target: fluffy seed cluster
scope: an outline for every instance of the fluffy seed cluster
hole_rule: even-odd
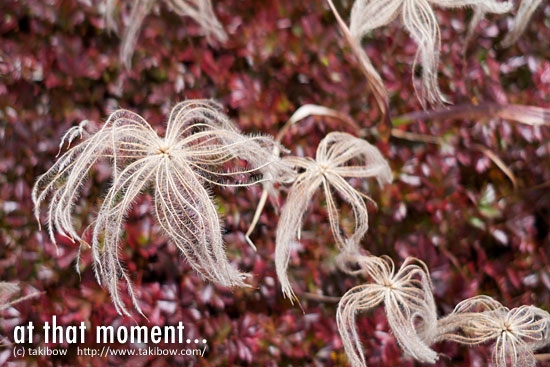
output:
[[[223,186],[247,186],[262,181],[262,177],[239,182],[241,176],[259,172],[273,179],[290,174],[290,168],[272,153],[276,144],[271,137],[247,136],[238,131],[221,111],[218,105],[210,101],[193,100],[177,104],[171,112],[164,137],[160,137],[141,116],[126,110],[118,110],[111,115],[103,127],[63,154],[53,166],[37,180],[31,196],[35,205],[35,217],[39,220],[40,204],[50,195],[47,214],[48,230],[52,243],[56,241],[55,232],[83,243],[72,222],[72,212],[80,191],[90,171],[100,159],[107,159],[112,165],[113,175],[112,182],[93,223],[92,245],[96,276],[99,282],[107,287],[119,312],[128,314],[119,294],[119,279],[124,279],[135,307],[140,310],[129,277],[120,260],[119,249],[125,217],[138,196],[148,188],[152,188],[154,200],[154,215],[167,236],[181,251],[191,266],[205,278],[225,286],[244,286],[245,275],[231,265],[225,254],[220,223],[216,207],[207,186],[211,184]],[[229,171],[225,168],[237,159],[247,161],[250,167],[244,170]],[[75,137],[70,131],[67,137]]]
[[[122,110],[115,111],[100,129],[92,133],[86,131],[87,121],[72,128],[61,138],[60,148],[81,136],[84,140],[64,153],[52,167],[37,180],[32,193],[35,217],[39,221],[41,203],[50,196],[47,214],[48,231],[51,242],[56,243],[56,232],[82,244],[87,244],[74,228],[72,215],[82,187],[92,168],[103,158],[111,163],[113,174],[111,185],[92,224],[92,249],[97,280],[109,290],[118,312],[128,314],[119,292],[119,281],[125,282],[134,307],[141,313],[130,279],[120,259],[119,249],[126,215],[139,195],[146,190],[152,190],[154,201],[154,215],[167,236],[181,251],[192,267],[206,279],[225,286],[244,286],[245,275],[231,265],[225,254],[219,217],[207,186],[245,186],[262,182],[266,193],[274,194],[273,183],[292,184],[282,211],[276,237],[276,268],[284,294],[294,300],[295,296],[287,276],[287,271],[292,244],[299,237],[302,220],[315,192],[322,188],[327,202],[329,221],[337,246],[346,254],[359,253],[359,242],[368,230],[368,214],[365,200],[370,198],[350,184],[349,179],[360,180],[373,177],[382,185],[392,181],[391,168],[376,147],[347,133],[331,132],[319,143],[315,159],[291,156],[279,157],[285,151],[276,140],[269,137],[243,135],[223,114],[219,106],[210,101],[194,100],[177,104],[171,112],[164,137],[159,136],[143,118],[133,112]],[[333,190],[352,208],[355,224],[352,233],[346,234],[340,228],[338,208]],[[249,169],[229,171],[221,169],[236,159],[248,161]],[[307,107],[302,113],[327,113],[325,109]],[[252,174],[258,177],[242,182],[234,182],[238,178]]]
[[[315,158],[280,155],[285,149],[279,145],[280,138],[246,135],[237,129],[214,101],[192,100],[177,104],[171,112],[164,136],[160,137],[142,117],[125,109],[113,113],[102,127],[93,133],[87,132],[88,121],[70,129],[61,139],[60,149],[82,136],[83,141],[66,151],[45,174],[38,178],[32,193],[36,217],[39,221],[41,202],[50,197],[47,213],[48,232],[52,242],[56,242],[55,232],[81,243],[86,243],[73,226],[73,209],[87,176],[99,160],[108,160],[112,166],[112,181],[92,226],[92,249],[98,282],[108,288],[118,312],[129,315],[119,293],[120,279],[125,282],[134,307],[141,313],[130,279],[118,254],[125,217],[138,196],[147,189],[153,192],[155,217],[167,236],[182,252],[192,267],[206,279],[225,286],[245,286],[245,275],[230,264],[224,250],[220,220],[208,189],[209,185],[230,186],[246,186],[258,183],[268,183],[266,192],[274,191],[273,183],[291,184],[281,214],[276,233],[275,265],[284,296],[296,300],[287,273],[293,244],[299,239],[305,212],[317,191],[322,190],[326,201],[330,226],[340,254],[336,259],[337,267],[351,275],[366,275],[372,282],[351,289],[340,299],[336,317],[345,350],[353,367],[367,366],[355,321],[358,313],[383,305],[390,326],[400,346],[406,354],[421,362],[434,363],[439,357],[432,347],[435,342],[451,341],[469,345],[494,342],[493,363],[498,367],[533,367],[536,362],[534,351],[550,344],[550,314],[533,306],[524,306],[510,310],[491,298],[482,296],[462,301],[449,316],[438,319],[429,271],[423,261],[408,257],[397,271],[390,257],[362,256],[359,244],[368,229],[368,213],[365,200],[372,200],[349,182],[374,178],[382,185],[392,182],[392,171],[378,149],[366,141],[342,132],[330,132],[318,145]],[[352,208],[355,226],[350,233],[341,227],[338,207],[334,192]],[[3,282],[0,286],[0,304],[13,305],[5,300],[19,290],[16,285]],[[248,168],[229,171],[227,167],[237,160],[247,162]],[[327,115],[327,110],[310,107],[300,113]]]
[[[393,261],[389,257],[359,256],[343,255],[337,260],[347,265],[347,272],[351,274],[363,274],[370,278],[371,282],[351,289],[342,297],[338,305],[337,318],[338,327],[346,353],[353,367],[365,367],[366,363],[355,321],[357,313],[371,309],[384,303],[388,323],[399,344],[406,354],[421,362],[434,363],[439,357],[431,348],[432,344],[442,341],[451,341],[471,346],[489,342],[494,342],[492,361],[496,367],[533,367],[537,364],[533,352],[550,344],[550,313],[533,306],[522,306],[510,310],[489,296],[479,296],[468,299],[458,304],[451,314],[438,320],[429,272],[425,264],[419,260],[408,257],[396,273]],[[350,263],[358,269],[350,267]]]

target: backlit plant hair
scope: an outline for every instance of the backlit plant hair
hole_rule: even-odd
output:
[[[211,35],[221,41],[225,41],[227,36],[221,24],[215,14],[212,5],[211,0],[164,0],[168,7],[174,12],[183,17],[190,17],[201,26],[206,35]],[[120,58],[124,65],[129,68],[131,64],[131,60],[139,34],[140,29],[144,19],[149,13],[152,7],[157,0],[133,0],[133,5],[129,19],[129,23],[126,28],[123,35],[120,51]],[[117,0],[106,0],[106,21],[108,29],[117,30],[116,23],[114,19],[115,7]]]
[[[3,311],[19,303],[24,301],[38,296],[41,292],[33,292],[25,296],[15,297],[21,290],[21,288],[17,282],[10,282],[0,281],[0,311]]]
[[[388,164],[378,149],[366,141],[343,132],[330,132],[320,143],[317,149],[315,159],[307,157],[283,157],[285,161],[289,162],[300,171],[297,175],[290,189],[279,220],[276,233],[276,246],[275,255],[276,271],[282,287],[283,294],[292,301],[296,298],[289,281],[287,273],[291,252],[292,243],[299,239],[304,215],[314,195],[320,188],[323,190],[327,205],[330,226],[337,245],[343,251],[358,251],[360,241],[368,229],[368,214],[365,199],[371,200],[367,195],[354,188],[346,179],[354,178],[359,179],[376,178],[380,186],[392,182],[392,172]],[[333,194],[334,189],[353,210],[355,223],[353,232],[349,235],[343,235],[340,230],[339,214]]]
[[[119,278],[125,281],[134,306],[141,313],[130,279],[119,258],[119,248],[125,217],[138,196],[150,186],[153,190],[155,217],[168,237],[181,251],[191,266],[205,278],[223,286],[244,286],[244,275],[231,265],[225,254],[219,217],[210,193],[205,185],[212,184],[223,186],[246,186],[262,181],[258,178],[240,183],[235,180],[260,170],[268,171],[272,177],[281,172],[272,153],[275,143],[272,138],[259,136],[253,137],[243,135],[234,127],[214,101],[190,100],[177,105],[172,109],[164,137],[160,137],[142,117],[130,111],[119,110],[112,113],[103,127],[63,154],[53,166],[37,180],[32,193],[35,217],[39,220],[40,205],[46,197],[51,196],[47,213],[48,231],[52,242],[56,242],[54,231],[75,241],[84,242],[72,224],[72,209],[78,198],[81,187],[93,166],[101,159],[109,159],[113,167],[112,183],[102,203],[98,214],[93,223],[92,247],[97,281],[108,288],[118,312],[128,314],[119,294]],[[251,168],[238,171],[216,170],[216,167],[224,168],[237,158],[247,161]],[[232,177],[234,182],[227,182]]]
[[[530,20],[533,14],[540,4],[541,4],[542,0],[521,0],[520,4],[514,19],[513,24],[507,35],[505,37],[502,42],[503,47],[508,47],[517,42],[518,40],[525,31]]]
[[[21,292],[21,288],[17,282],[10,282],[0,281],[0,312],[7,310],[12,307],[19,303],[30,299],[39,296],[42,292],[33,292],[26,295],[22,295],[18,297],[16,295]],[[0,334],[0,347],[11,345],[11,343],[8,338]]]

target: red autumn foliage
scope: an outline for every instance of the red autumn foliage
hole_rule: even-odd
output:
[[[28,292],[38,290],[46,293],[2,313],[1,334],[11,337],[15,326],[33,321],[37,326],[57,315],[60,323],[67,325],[135,324],[133,320],[118,315],[106,292],[95,282],[89,250],[82,253],[81,279],[74,269],[78,247],[61,236],[58,252],[33,219],[30,192],[35,178],[53,164],[63,132],[85,119],[100,122],[117,107],[134,109],[159,129],[173,104],[187,98],[213,98],[223,104],[232,118],[244,131],[276,134],[296,108],[310,102],[346,112],[365,129],[366,138],[383,152],[395,173],[395,182],[382,189],[370,187],[378,208],[370,207],[370,227],[362,246],[377,255],[388,254],[399,263],[408,255],[424,259],[431,271],[440,315],[450,312],[457,302],[477,294],[489,294],[511,308],[526,303],[550,309],[550,128],[521,125],[496,118],[445,120],[416,120],[397,129],[444,137],[449,145],[441,146],[392,138],[388,142],[378,136],[380,113],[366,88],[365,81],[325,1],[214,0],[215,9],[230,38],[224,44],[201,37],[199,26],[157,5],[144,22],[131,70],[124,70],[118,59],[119,36],[107,32],[101,11],[104,0],[3,0],[0,4],[0,242],[0,280],[19,280]],[[129,215],[123,249],[126,265],[137,286],[140,304],[150,321],[135,316],[140,325],[184,324],[186,336],[209,341],[205,357],[103,359],[77,356],[75,344],[70,346],[68,356],[14,358],[9,347],[0,350],[0,364],[39,366],[117,365],[130,366],[348,366],[336,327],[336,304],[307,294],[339,297],[348,289],[364,281],[339,272],[332,262],[336,252],[322,199],[318,196],[306,216],[299,255],[291,257],[290,272],[304,311],[282,298],[273,262],[277,212],[268,204],[252,237],[259,251],[254,253],[243,238],[261,192],[260,188],[216,190],[226,230],[228,256],[242,269],[252,273],[250,289],[227,289],[206,283],[193,273],[150,216],[151,200],[145,196]],[[505,49],[497,45],[506,33],[511,16],[492,17],[482,23],[466,55],[463,51],[463,38],[470,11],[437,11],[442,31],[440,82],[444,93],[456,104],[487,102],[550,106],[550,29],[547,20],[550,5],[545,3],[534,15],[527,30],[515,46]],[[421,109],[411,83],[410,66],[417,48],[398,24],[392,23],[365,40],[364,47],[389,89],[393,117]],[[414,362],[402,355],[380,310],[360,316],[359,324],[369,366],[412,366]],[[293,153],[301,149],[311,155],[326,132],[347,128],[329,119],[309,118],[288,133],[283,142]],[[75,217],[85,229],[109,180],[99,166],[87,184]],[[468,349],[444,342],[435,348],[444,355],[436,365],[477,366],[490,360],[488,349]],[[481,145],[498,155],[514,173],[519,187],[515,190],[506,175],[475,146]],[[342,2],[341,12],[348,15],[350,2]],[[42,345],[41,334],[37,328],[34,345]]]

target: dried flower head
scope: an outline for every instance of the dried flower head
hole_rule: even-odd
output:
[[[37,180],[31,196],[35,205],[35,217],[39,219],[40,204],[51,194],[47,216],[50,239],[55,243],[54,231],[83,243],[72,224],[72,209],[79,196],[80,189],[93,166],[102,158],[110,159],[113,166],[113,180],[93,224],[92,246],[97,280],[108,288],[118,311],[128,314],[120,298],[118,286],[120,277],[124,279],[135,307],[141,312],[128,276],[119,258],[119,247],[125,217],[137,197],[149,187],[153,188],[155,215],[160,225],[170,239],[183,253],[191,266],[205,278],[224,286],[243,286],[245,275],[232,266],[225,255],[220,222],[216,207],[205,184],[225,186],[242,186],[261,181],[259,178],[250,182],[226,182],[232,178],[236,179],[263,169],[275,176],[279,170],[275,167],[268,169],[271,164],[278,165],[272,154],[275,142],[269,137],[251,137],[241,134],[222,113],[218,105],[210,101],[192,100],[177,105],[172,109],[164,137],[160,137],[141,116],[126,110],[118,110],[112,114],[102,128],[63,154],[53,166]],[[250,169],[232,171],[222,170],[216,171],[216,167],[225,167],[237,158],[249,162]]]
[[[419,99],[423,105],[430,104],[442,104],[446,101],[439,88],[437,77],[437,73],[441,43],[439,26],[432,6],[436,5],[448,8],[453,8],[470,6],[479,9],[485,13],[494,13],[501,14],[510,11],[512,7],[511,1],[500,3],[494,0],[365,0],[356,0],[351,11],[350,29],[352,37],[358,42],[371,31],[388,24],[400,14],[404,26],[419,47],[414,61],[413,70],[418,62],[422,68],[421,85]]]
[[[499,367],[534,367],[537,362],[532,352],[550,344],[550,313],[533,306],[523,306],[510,310],[488,296],[478,296],[463,301],[457,305],[452,313],[439,321],[439,331],[438,340],[449,340],[468,345],[476,345],[494,340],[494,346],[492,355],[494,366]]]
[[[299,157],[285,157],[284,159],[303,172],[299,172],[289,192],[277,227],[275,259],[277,274],[282,286],[283,294],[292,301],[296,298],[293,292],[288,279],[287,272],[291,250],[291,244],[299,237],[304,214],[316,191],[322,186],[326,200],[328,211],[330,226],[338,247],[349,251],[358,250],[359,242],[368,229],[368,214],[364,199],[371,199],[353,187],[345,178],[364,178],[375,177],[381,186],[392,181],[392,172],[388,164],[376,147],[363,140],[346,133],[338,132],[331,132],[320,143],[317,149],[315,159]],[[354,213],[355,225],[353,233],[347,237],[341,233],[338,210],[332,191],[336,191],[351,207]]]
[[[221,41],[225,41],[227,36],[221,24],[215,15],[212,5],[211,0],[165,0],[165,2],[171,10],[183,17],[190,17],[199,24],[207,35],[212,35]],[[129,19],[129,23],[124,32],[120,54],[120,58],[126,67],[130,68],[132,56],[143,20],[149,13],[156,0],[134,0],[133,5]],[[106,0],[106,21],[108,28],[116,30],[116,23],[114,20],[115,4],[116,0]]]
[[[307,104],[299,107],[280,130],[276,136],[275,140],[279,144],[290,129],[294,125],[310,116],[318,116],[334,118],[347,124],[354,129],[358,130],[359,126],[347,115],[338,111],[319,105]],[[292,168],[289,162],[289,167],[282,167],[286,169],[290,168],[291,170],[277,175],[278,180],[266,180],[262,185],[263,190],[252,221],[248,230],[245,236],[250,246],[255,249],[256,248],[249,236],[250,236],[259,220],[261,214],[269,196],[276,210],[280,209],[278,205],[280,196],[278,191],[273,184],[277,181],[280,183],[292,183],[296,176],[296,172]],[[273,153],[278,158],[281,152],[278,144]],[[283,160],[280,165],[287,163],[287,160]]]
[[[437,353],[429,347],[437,334],[437,316],[432,291],[432,285],[428,270],[423,262],[414,258],[407,258],[397,273],[393,262],[389,257],[361,256],[349,256],[344,261],[356,262],[360,269],[350,273],[363,273],[371,278],[373,282],[352,288],[342,297],[338,305],[337,316],[338,329],[343,342],[346,353],[353,367],[365,367],[366,363],[363,350],[357,330],[355,319],[358,312],[369,310],[383,303],[389,325],[399,344],[405,353],[422,362],[434,363],[438,358]]]

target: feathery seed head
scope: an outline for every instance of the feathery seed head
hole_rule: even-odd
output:
[[[304,215],[310,202],[317,191],[322,188],[327,204],[330,226],[338,247],[347,251],[358,252],[359,242],[368,229],[368,214],[364,199],[371,199],[353,187],[346,179],[375,177],[381,185],[392,182],[392,173],[390,167],[377,148],[365,141],[346,133],[338,132],[331,132],[320,143],[317,149],[315,160],[307,157],[286,157],[282,159],[301,171],[296,176],[282,211],[277,229],[275,258],[278,277],[281,283],[284,295],[293,301],[295,297],[287,275],[287,271],[290,258],[291,245],[299,235]],[[348,236],[341,234],[338,209],[333,194],[334,189],[353,210],[355,221],[354,231]]]
[[[119,312],[128,314],[119,294],[119,279],[124,279],[135,307],[141,312],[128,275],[120,259],[119,250],[125,217],[138,196],[145,190],[152,189],[154,200],[154,215],[167,236],[182,252],[191,266],[205,278],[224,286],[244,286],[245,276],[232,266],[225,255],[220,222],[216,207],[205,184],[225,186],[246,186],[258,182],[229,183],[225,180],[257,172],[269,172],[269,180],[288,168],[271,157],[276,143],[269,137],[250,137],[239,132],[222,112],[220,106],[211,101],[191,100],[176,105],[171,112],[164,138],[160,137],[142,117],[130,111],[118,110],[111,115],[103,127],[63,154],[45,174],[38,178],[32,193],[36,216],[39,220],[40,205],[47,196],[51,197],[47,213],[48,230],[51,239],[55,244],[55,232],[77,241],[83,242],[73,225],[72,210],[89,171],[101,159],[109,159],[113,167],[112,182],[92,226],[92,246],[96,277],[101,284],[107,287]],[[222,169],[236,159],[248,161],[250,168],[228,172]]]
[[[362,273],[371,278],[372,282],[352,288],[342,297],[338,306],[337,315],[338,329],[343,342],[346,353],[353,367],[365,367],[366,363],[356,325],[355,318],[357,313],[371,309],[382,303],[384,304],[388,322],[402,349],[409,355],[420,361],[432,363],[438,359],[437,355],[429,346],[433,341],[437,332],[437,316],[433,297],[431,280],[425,264],[419,260],[412,258],[407,258],[399,270],[395,272],[394,262],[388,257],[360,256],[349,254],[347,259],[339,259],[357,263],[359,270],[348,271],[355,274]]]
[[[510,310],[488,296],[478,296],[463,301],[457,305],[452,313],[439,321],[437,340],[449,340],[468,345],[475,345],[487,342],[494,341],[492,357],[496,367],[531,367],[536,365],[536,360],[533,354],[534,351],[550,344],[550,314],[534,306],[522,306]]]
[[[399,344],[405,352],[420,361],[434,363],[438,356],[429,346],[437,341],[447,340],[469,345],[475,345],[494,341],[492,357],[495,367],[534,367],[536,363],[534,351],[550,344],[550,313],[533,306],[523,306],[510,310],[489,296],[478,296],[460,302],[451,313],[438,321],[432,291],[432,285],[426,265],[420,261],[409,257],[396,273],[390,257],[361,256],[351,253],[342,253],[337,259],[350,274],[364,274],[371,278],[372,282],[351,289],[341,298],[337,312],[337,323],[346,353],[353,367],[365,367],[366,363],[355,322],[355,316],[360,311],[370,309],[384,303],[388,322]],[[358,268],[353,268],[348,265],[354,263]]]
[[[413,63],[413,70],[418,63],[422,68],[419,96],[420,103],[425,107],[429,104],[441,105],[447,102],[440,90],[437,78],[437,71],[441,46],[441,38],[440,31],[436,16],[432,8],[433,5],[449,8],[464,7],[472,7],[476,9],[476,14],[479,13],[472,23],[470,33],[482,18],[480,14],[492,13],[501,14],[510,11],[512,6],[511,2],[499,2],[495,0],[356,0],[353,5],[350,18],[350,33],[355,43],[359,43],[363,37],[373,30],[388,24],[400,15],[404,27],[419,47]],[[375,79],[380,78],[378,74]]]

